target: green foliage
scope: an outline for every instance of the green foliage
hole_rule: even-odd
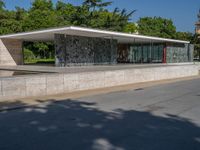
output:
[[[25,48],[24,51],[24,58],[25,62],[28,62],[35,59],[35,56],[31,50]]]
[[[21,32],[22,30],[22,23],[21,25],[20,21],[16,20],[15,12],[13,11],[2,11],[2,13],[0,13],[0,18],[1,16],[0,23],[0,34],[5,34],[17,32]]]
[[[127,33],[137,33],[138,29],[137,25],[134,23],[128,23],[125,27],[123,31]]]
[[[136,11],[127,12],[124,8],[123,10],[119,10],[117,7],[113,12],[110,12],[106,10],[101,9],[97,12],[94,12],[93,14],[94,18],[93,16],[90,20],[90,24],[89,26],[97,28],[105,29],[107,30],[118,31],[123,32],[124,30],[124,29],[129,22],[130,18],[133,14]]]
[[[58,1],[56,5],[56,18],[57,26],[61,26],[68,25],[72,24],[73,21],[72,20],[74,14],[76,14],[77,9],[71,4],[67,4],[63,2],[59,1]]]
[[[38,50],[38,52],[41,54],[39,55],[43,57],[41,58],[46,58],[46,53],[48,49],[48,45],[44,43],[39,42],[35,42],[37,43],[34,43],[33,47]]]
[[[31,10],[53,10],[53,2],[50,0],[34,0],[32,4]]]
[[[36,58],[41,59],[54,58],[55,54],[54,48],[54,44],[51,42],[24,42],[24,47],[31,50],[34,54]]]
[[[23,25],[25,31],[40,29],[45,28],[52,27],[56,26],[56,11],[55,13],[52,1],[46,0],[35,0],[32,4],[32,6],[24,20]]]
[[[175,38],[176,36],[176,28],[173,23],[172,20],[159,17],[143,17],[145,18],[140,18],[140,20],[138,22],[139,29],[139,33],[145,35],[156,36],[166,38]]]
[[[4,10],[4,1],[0,0],[0,34],[14,33],[19,32],[35,30],[45,28],[72,25],[87,27],[98,28],[117,31],[123,31],[135,11],[128,12],[124,9],[120,11],[117,7],[114,11],[109,11],[105,8],[113,3],[109,1],[105,2],[102,0],[84,0],[82,5],[78,6],[75,6],[69,3],[66,3],[62,1],[58,1],[54,6],[52,0],[33,0],[30,9],[28,10],[18,7],[13,11],[8,10]]]
[[[192,43],[194,44],[194,57],[199,59],[200,62],[200,35],[199,34],[195,34],[192,39],[191,42]]]
[[[141,34],[169,38],[176,38],[184,40],[191,40],[191,34],[189,33],[176,32],[176,28],[171,20],[159,17],[147,17],[141,18],[138,22],[138,27],[134,23],[129,20],[135,12],[135,10],[128,12],[124,9],[120,10],[121,9],[116,8],[112,11],[108,10],[106,6],[110,6],[112,2],[108,0],[107,1],[101,0],[83,0],[82,5],[78,6],[73,5],[60,0],[54,5],[53,0],[32,0],[32,4],[30,9],[26,10],[17,6],[15,10],[6,10],[4,0],[0,0],[0,35],[4,34],[22,32],[36,30],[45,28],[74,25],[77,26],[96,28],[122,32],[133,33],[138,32]],[[54,47],[52,43],[40,43],[26,42],[24,46],[28,49],[32,51],[36,58],[54,58]]]
[[[3,0],[0,0],[0,34],[14,33],[19,32],[35,30],[45,28],[61,26],[72,25],[87,27],[97,28],[110,30],[117,31],[121,31],[129,33],[134,33],[138,30],[140,34],[169,38],[188,39],[191,37],[190,33],[178,32],[176,34],[176,28],[173,23],[172,20],[159,17],[148,17],[140,18],[138,22],[138,28],[134,23],[130,22],[130,18],[132,17],[135,12],[135,10],[128,12],[124,9],[120,11],[117,7],[112,11],[107,10],[107,6],[112,5],[112,1],[96,0],[83,0],[82,5],[78,6],[73,5],[60,0],[55,4],[50,0],[33,0],[30,9],[26,10],[17,6],[15,10],[5,10],[5,5]]]
[[[191,43],[196,44],[200,44],[200,35],[198,34],[194,34],[192,38]]]
[[[37,64],[55,64],[55,60],[53,59],[37,59],[35,60]]]
[[[86,0],[83,2],[83,6],[85,6],[89,9],[87,10],[91,10],[92,14],[96,9],[97,8],[103,8],[108,6],[112,4],[113,3],[109,1],[107,2],[103,2],[103,0]]]
[[[1,11],[5,8],[5,4],[3,0],[0,0],[0,11]]]
[[[42,59],[34,58],[36,59],[26,60],[25,59],[25,63],[28,64],[46,64],[44,65],[49,64],[55,64],[55,60],[53,59]]]
[[[193,38],[193,34],[189,32],[177,32],[176,35],[176,39],[188,41],[191,41]]]

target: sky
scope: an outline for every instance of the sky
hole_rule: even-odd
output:
[[[117,7],[121,9],[123,9],[124,8],[128,10],[126,11],[137,10],[135,14],[133,15],[132,19],[135,23],[140,17],[152,16],[150,17],[157,16],[163,17],[165,18],[172,19],[174,23],[177,28],[177,31],[192,32],[194,33],[195,26],[194,25],[197,20],[197,15],[200,8],[200,0],[110,0],[113,2],[112,6],[107,7],[110,11]],[[32,0],[5,0],[7,9],[15,9],[15,6],[19,6],[27,9],[30,7],[31,3]],[[68,2],[73,4],[75,5],[79,5],[84,1],[82,0],[63,0],[64,2]],[[53,0],[54,3],[58,0]]]

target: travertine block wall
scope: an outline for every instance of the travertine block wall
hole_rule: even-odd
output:
[[[0,78],[0,100],[8,99],[12,98],[23,98],[25,97],[40,96],[58,94],[69,92],[73,92],[77,91],[93,89],[109,87],[122,85],[152,81],[156,81],[166,79],[170,79],[184,77],[194,76],[199,74],[199,69],[197,65],[182,65],[178,66],[154,67],[149,68],[135,69],[127,69],[121,70],[105,71],[87,72],[77,73],[69,74],[71,73],[61,74],[52,74],[30,75],[18,77]]]
[[[23,63],[23,58],[22,45],[22,41],[18,40],[8,39],[0,39],[0,66],[5,66],[12,65],[10,66],[17,65],[22,65]]]
[[[198,64],[196,64],[199,70],[200,73],[200,63]]]

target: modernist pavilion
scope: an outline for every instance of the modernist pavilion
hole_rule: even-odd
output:
[[[190,44],[190,42],[186,41],[177,40],[146,36],[141,35],[116,32],[95,29],[78,27],[71,26],[69,27],[64,27],[60,28],[48,29],[37,31],[21,33],[0,36],[0,65],[23,65],[23,41],[53,41],[55,45],[55,58],[56,66],[71,66],[78,65],[107,64],[130,63],[170,63],[189,62],[193,62],[193,45]]]

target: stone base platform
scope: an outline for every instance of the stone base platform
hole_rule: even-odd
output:
[[[51,69],[46,67],[42,69],[40,66],[40,69],[44,72],[50,72],[43,74],[44,73],[33,75],[16,76],[10,77],[0,78],[0,100],[19,98],[32,97],[60,94],[70,92],[81,91],[85,90],[102,88],[122,85],[154,81],[187,77],[193,76],[197,76],[199,73],[199,67],[196,65],[190,64],[174,65],[140,65],[136,66],[132,65],[126,65],[97,67],[89,68],[91,67],[70,68],[66,69],[58,68]],[[26,66],[18,66],[18,69],[12,67],[6,69],[26,70]],[[31,71],[36,71],[33,67],[29,67]],[[38,72],[39,71],[37,67],[36,67]]]

